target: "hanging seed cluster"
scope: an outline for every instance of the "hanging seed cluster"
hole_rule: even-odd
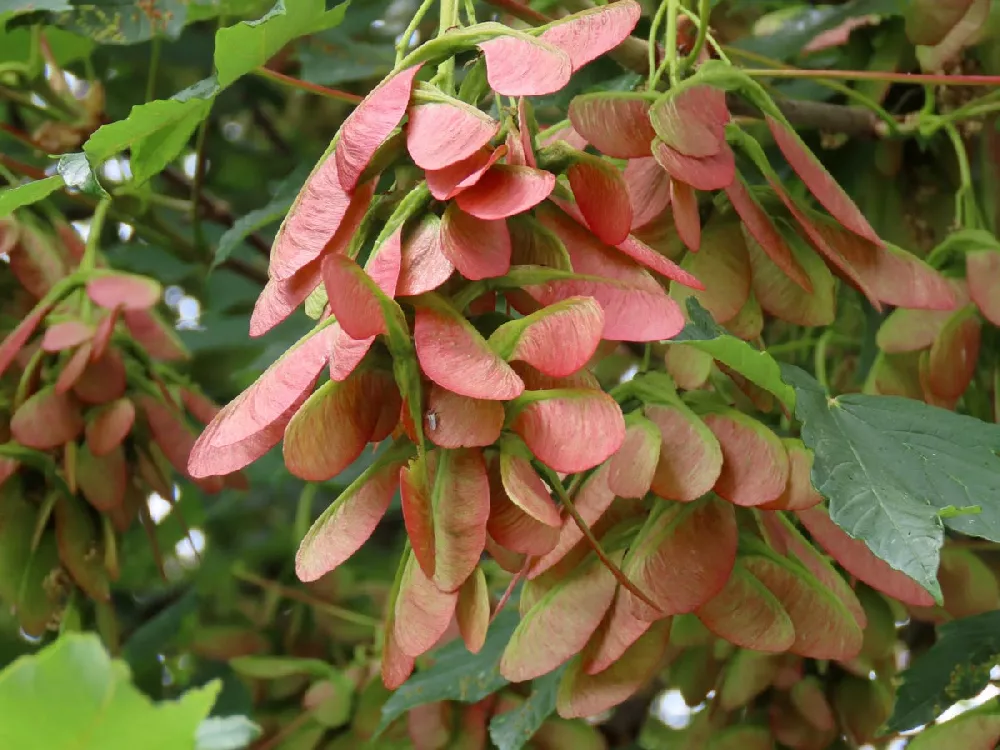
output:
[[[802,443],[739,410],[715,376],[729,377],[765,413],[775,409],[771,397],[691,346],[670,343],[663,368],[607,390],[587,366],[623,342],[664,342],[680,334],[691,295],[738,338],[757,341],[766,316],[799,326],[823,326],[835,320],[837,276],[870,301],[952,318],[961,301],[952,283],[918,258],[882,240],[759,85],[728,65],[710,60],[669,92],[603,92],[575,97],[563,122],[541,127],[527,98],[560,91],[580,67],[624,41],[639,20],[639,4],[621,0],[526,33],[489,23],[449,32],[413,51],[351,114],[307,182],[277,234],[266,285],[253,312],[250,334],[262,335],[303,305],[318,325],[210,422],[191,453],[189,472],[200,479],[238,471],[281,443],[287,468],[305,481],[328,481],[354,462],[369,443],[391,442],[323,514],[302,541],[295,564],[300,579],[313,582],[338,567],[369,539],[398,489],[409,540],[392,593],[382,652],[383,682],[397,688],[454,621],[470,651],[481,649],[494,611],[480,562],[485,553],[522,581],[521,620],[500,662],[501,675],[515,683],[539,677],[572,660],[558,690],[561,717],[592,716],[625,700],[677,653],[669,633],[680,616],[734,648],[853,664],[865,648],[866,609],[827,553],[855,578],[917,608],[933,604],[929,594],[832,524],[809,480],[812,456]],[[741,96],[762,111],[777,150],[821,208],[787,188],[762,146],[730,118],[726,96]],[[432,65],[459,54],[476,54],[457,91]],[[777,712],[797,704],[791,682]],[[807,685],[798,701],[817,702]]]
[[[54,233],[10,220],[0,226],[0,243],[10,262],[3,276],[5,308],[0,347],[0,392],[2,399],[0,462],[0,601],[13,607],[23,631],[35,637],[58,624],[67,596],[75,586],[96,602],[107,602],[120,568],[118,540],[137,518],[148,524],[147,498],[153,491],[172,502],[175,472],[187,476],[187,461],[197,433],[194,425],[208,423],[219,409],[182,379],[170,364],[187,356],[175,334],[155,310],[163,290],[150,278],[107,270],[100,261],[87,271],[80,267],[86,251],[72,228],[61,224]],[[226,480],[215,478],[198,482],[207,493],[220,490]]]

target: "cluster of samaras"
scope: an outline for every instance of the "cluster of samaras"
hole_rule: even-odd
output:
[[[765,110],[777,147],[828,214],[815,210],[785,190],[758,144],[730,121],[723,88],[711,84],[712,63],[668,93],[589,93],[570,104],[570,122],[540,132],[524,96],[551,94],[565,85],[575,70],[624,41],[640,17],[638,3],[624,0],[526,34],[491,23],[451,32],[415,50],[349,117],[286,217],[272,251],[269,280],[253,312],[251,335],[264,333],[304,304],[319,324],[210,423],[191,453],[190,473],[199,477],[230,474],[282,443],[289,471],[305,480],[328,481],[355,461],[368,443],[394,442],[328,509],[304,538],[296,561],[299,578],[315,581],[365,544],[399,488],[410,545],[397,576],[383,652],[383,679],[388,686],[399,686],[455,619],[470,650],[482,646],[492,606],[479,562],[483,553],[527,579],[520,597],[523,618],[501,662],[502,674],[515,682],[539,677],[582,652],[564,678],[558,705],[563,716],[591,715],[624,699],[650,675],[667,649],[670,616],[693,612],[712,632],[743,648],[849,661],[860,652],[865,614],[849,584],[782,514],[740,509],[795,510],[816,541],[857,577],[917,606],[930,604],[930,596],[832,524],[809,483],[810,453],[706,390],[682,399],[664,375],[651,372],[610,396],[586,367],[605,342],[669,340],[685,326],[678,299],[693,293],[718,321],[746,340],[759,336],[764,312],[800,325],[822,325],[834,319],[834,271],[873,302],[949,311],[958,304],[947,281],[919,259],[884,243],[759,88],[730,69],[727,82]],[[419,79],[430,63],[476,47],[482,53],[455,94]],[[751,160],[769,187],[752,189],[738,171],[733,144]],[[490,95],[523,98],[497,120],[477,106]],[[716,191],[716,211],[702,228],[698,191]],[[326,368],[331,378],[313,391]]]
[[[98,267],[89,271],[78,269],[85,250],[72,228],[62,224],[54,237],[29,225],[10,221],[0,226],[0,246],[10,259],[4,285],[6,313],[20,322],[0,343],[0,384],[4,414],[0,426],[0,600],[14,606],[23,630],[37,636],[57,621],[73,583],[98,602],[109,601],[109,582],[119,575],[117,539],[144,510],[151,491],[173,499],[173,470],[187,475],[187,460],[197,434],[187,415],[207,424],[219,409],[184,384],[166,363],[187,357],[173,331],[153,310],[162,295],[157,281]],[[221,478],[199,482],[206,492],[222,489]]]

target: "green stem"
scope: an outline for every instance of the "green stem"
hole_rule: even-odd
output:
[[[608,556],[585,520],[576,508],[569,494],[555,472],[536,462],[537,466],[541,469],[545,479],[551,486],[585,538],[592,549],[600,560],[622,586],[639,599],[656,611],[660,611],[660,607],[632,581],[621,570]]]
[[[782,69],[743,69],[742,72],[752,77],[815,79],[866,80],[888,82],[918,84],[938,84],[950,86],[1000,86],[1000,76],[973,75],[959,76],[901,73],[892,73],[877,71],[866,71],[823,69],[817,70],[792,68]]]
[[[400,64],[409,50],[411,38],[436,0],[423,0],[413,17],[401,36],[399,41],[396,46],[395,66],[398,68]]]
[[[328,98],[353,104],[358,104],[364,98],[358,95],[303,81],[263,67],[258,67],[251,71],[255,75],[284,85]]]
[[[814,351],[814,367],[816,380],[822,385],[825,390],[829,392],[829,386],[827,372],[826,353],[828,344],[834,334],[833,329],[826,329],[816,343],[816,347]]]
[[[459,0],[440,0],[440,8],[438,36],[442,36],[450,29],[459,25]],[[450,95],[454,93],[454,84],[455,62],[454,57],[450,57],[439,65],[435,78],[445,93]]]
[[[648,87],[650,91],[654,91],[659,82],[659,78],[662,72],[658,67],[656,63],[656,57],[657,41],[659,34],[659,29],[663,21],[667,11],[668,6],[667,2],[662,2],[652,20],[649,32],[648,49]]]
[[[145,94],[145,102],[152,101],[155,97],[156,82],[161,52],[161,37],[154,36],[151,43],[150,55]]]
[[[728,64],[732,64],[723,47],[708,30],[708,24],[706,18],[705,27],[705,39],[718,56],[721,61]],[[691,21],[700,33],[702,30],[702,23],[699,17],[693,13],[687,10],[681,9],[681,13]]]
[[[682,65],[685,69],[695,64],[707,40],[709,22],[709,18],[711,11],[711,5],[710,0],[699,0],[697,29],[698,31],[695,43],[691,51],[685,58]],[[693,21],[694,19],[692,14],[687,14],[689,18]]]
[[[665,42],[666,46],[665,55],[665,62],[668,69],[671,86],[676,86],[679,82],[679,61],[677,55],[677,26],[680,0],[668,0]]]
[[[899,123],[894,117],[875,100],[851,87],[837,81],[820,78],[815,83],[837,92],[865,107],[874,113],[887,125],[890,133],[898,135],[901,131]],[[764,64],[775,66],[783,66],[779,69],[792,71],[797,69],[790,66],[784,66],[780,62],[759,54],[736,48],[729,48],[730,53],[734,56]]]
[[[377,628],[382,624],[379,619],[328,603],[300,590],[288,587],[237,567],[232,572],[234,577],[240,580],[263,589],[275,592],[284,598],[300,602],[345,621],[366,627]]]
[[[960,185],[955,197],[956,222],[960,228],[974,228],[978,226],[978,213],[974,198],[971,171],[965,146],[957,129],[951,122],[942,125],[952,143],[959,166]]]
[[[111,204],[111,198],[105,198],[98,203],[90,223],[84,254],[79,266],[80,271],[87,272],[93,270],[96,266],[97,249],[99,244],[103,226]]]

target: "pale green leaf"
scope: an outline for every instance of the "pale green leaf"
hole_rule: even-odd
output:
[[[326,12],[324,0],[295,0],[286,4],[284,0],[278,0],[272,9],[263,17],[254,21],[245,21],[220,30],[216,35],[215,64],[220,86],[227,86],[243,75],[264,64],[287,44],[296,38],[336,26],[342,21],[349,3],[345,2]]]
[[[9,215],[17,209],[34,203],[45,198],[63,186],[64,182],[63,178],[57,174],[40,180],[36,180],[11,188],[0,191],[0,218]]]
[[[57,164],[57,170],[67,186],[75,188],[86,194],[97,197],[104,197],[108,194],[101,185],[85,153],[78,152],[62,155]]]
[[[198,727],[195,740],[195,750],[242,750],[261,735],[261,728],[244,716],[237,715],[224,717],[211,717],[203,721]]]
[[[208,715],[220,690],[218,681],[189,691],[178,700],[154,703],[131,684],[129,669],[122,661],[112,661],[95,634],[70,633],[64,636],[40,652],[17,659],[0,674],[0,704],[3,708],[0,724],[0,747],[56,750],[193,750],[198,726]]]
[[[219,87],[212,78],[201,81],[167,100],[156,100],[133,107],[127,118],[101,127],[84,143],[84,150],[92,165],[98,166],[106,159],[131,148],[130,166],[134,184],[141,184],[160,171],[180,155],[200,122],[207,116]]]
[[[672,343],[684,342],[708,354],[760,387],[772,393],[790,409],[795,403],[795,393],[783,380],[779,364],[769,353],[758,349],[721,328],[694,297],[687,299],[688,316],[690,321],[678,335],[671,339]]]

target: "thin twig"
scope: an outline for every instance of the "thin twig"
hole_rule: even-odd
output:
[[[584,518],[580,514],[559,478],[549,470],[545,471],[547,481],[554,489],[560,500],[599,559],[623,587],[657,612],[661,611],[660,607],[646,594],[632,582],[606,554]]]
[[[504,593],[497,604],[490,618],[490,625],[495,620],[511,597],[517,585],[526,575],[535,559],[534,557],[529,555],[526,558],[521,570],[513,577]]]
[[[310,606],[318,610],[352,623],[367,627],[376,628],[381,625],[380,620],[318,599],[307,593],[264,578],[245,570],[237,568],[232,571],[234,577],[240,580],[263,589],[273,591],[281,596]]]
[[[352,104],[357,104],[364,100],[361,96],[347,92],[318,85],[295,78],[264,67],[257,67],[252,72],[256,75],[282,84],[291,87],[336,100]]]
[[[826,69],[822,70],[791,68],[771,69],[751,69],[745,68],[741,71],[752,77],[806,79],[868,80],[884,82],[920,84],[936,84],[950,86],[1000,86],[1000,76],[980,75],[946,75],[847,70]]]

